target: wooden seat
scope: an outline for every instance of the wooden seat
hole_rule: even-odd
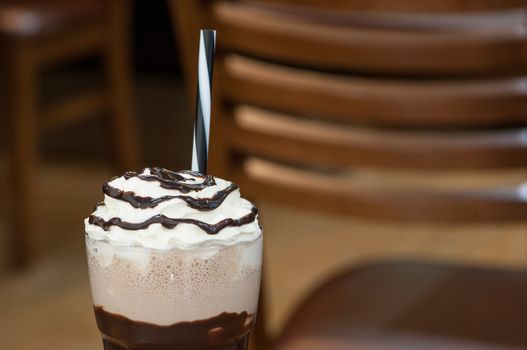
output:
[[[527,275],[524,271],[494,269],[412,261],[387,261],[379,263],[361,266],[340,273],[308,296],[297,309],[283,330],[275,349],[279,350],[352,349],[518,349],[527,347],[527,339],[523,326],[527,321],[527,315],[519,310],[526,309]]]
[[[526,176],[514,183],[448,188],[432,184],[420,185],[410,181],[403,187],[372,179],[366,182],[353,175],[365,170],[380,174],[401,169],[410,174],[441,177],[461,172],[481,176],[496,170],[527,171],[527,125],[525,85],[527,36],[524,30],[525,4],[520,1],[315,1],[213,1],[204,3],[176,0],[171,2],[175,28],[183,55],[189,94],[194,95],[198,28],[211,26],[218,30],[218,46],[215,73],[210,165],[211,172],[234,180],[252,200],[269,200],[301,208],[369,219],[390,221],[443,223],[527,222]],[[308,333],[285,330],[279,349],[309,349],[290,345],[310,338]],[[320,317],[320,326],[339,331],[349,330],[347,318],[336,313],[334,321]],[[393,266],[402,272],[394,275],[393,286],[415,267]],[[351,283],[344,277],[334,285],[345,293]],[[396,306],[399,300],[384,294],[385,302]],[[346,298],[338,299],[343,311],[349,311]],[[265,334],[260,316],[256,334]],[[461,270],[462,275],[478,274],[478,270]],[[266,348],[266,339],[257,337],[261,349]],[[513,305],[515,300],[504,299],[502,304]],[[310,310],[311,299],[300,307]],[[469,323],[458,330],[470,332]],[[289,324],[293,329],[298,319],[294,317]],[[483,297],[474,300],[484,308]],[[418,309],[426,317],[425,304]],[[455,267],[439,268],[454,273]],[[380,282],[371,288],[384,288]],[[364,304],[374,309],[374,302]],[[452,294],[458,292],[452,283]],[[333,300],[329,296],[317,300]]]
[[[112,142],[115,146],[116,160],[120,169],[136,169],[140,164],[137,130],[132,104],[130,66],[128,60],[129,21],[128,2],[123,0],[106,3],[90,0],[71,2],[61,0],[29,1],[8,1],[0,3],[0,48],[2,56],[5,90],[8,94],[6,100],[11,124],[9,145],[11,165],[11,188],[13,263],[16,267],[28,264],[31,254],[30,242],[34,224],[32,214],[36,209],[33,204],[38,157],[38,139],[41,132],[96,115],[108,115],[112,129]],[[105,69],[105,84],[102,91],[92,91],[63,100],[44,107],[40,101],[38,88],[39,74],[42,70],[71,60],[90,56],[99,56],[103,58]]]

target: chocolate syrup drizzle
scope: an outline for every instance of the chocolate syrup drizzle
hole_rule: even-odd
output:
[[[124,191],[113,187],[106,183],[103,187],[103,192],[107,195],[115,199],[125,201],[131,204],[135,208],[139,208],[143,209],[155,207],[161,203],[167,201],[177,198],[181,199],[187,203],[187,205],[195,209],[206,211],[207,210],[213,210],[219,207],[230,193],[239,188],[237,185],[233,184],[222,190],[215,193],[213,197],[209,198],[194,198],[189,196],[179,195],[168,195],[157,198],[137,196],[133,191]]]
[[[129,179],[133,177],[137,177],[142,180],[151,182],[155,181],[159,182],[161,187],[166,189],[177,190],[183,193],[188,193],[192,191],[199,191],[211,186],[216,185],[214,178],[210,175],[204,176],[196,172],[188,171],[181,171],[184,173],[199,177],[204,178],[203,182],[195,184],[189,184],[188,181],[196,181],[192,178],[186,178],[175,172],[166,169],[154,167],[156,168],[150,168],[151,175],[142,175],[136,172],[127,172],[123,175],[125,179]]]
[[[162,325],[132,320],[122,315],[108,312],[102,306],[94,306],[98,326],[103,334],[104,350],[121,350],[125,349],[142,350],[183,350],[238,350],[247,349],[248,333],[253,326],[255,318],[255,314],[248,314],[247,312],[235,313],[222,312],[221,314],[205,319],[179,322],[171,325]]]
[[[107,221],[99,217],[92,214],[89,218],[89,223],[100,227],[107,231],[112,226],[117,226],[126,230],[137,230],[144,229],[153,224],[160,224],[166,228],[171,229],[181,223],[192,224],[197,226],[210,235],[215,235],[223,229],[227,227],[239,227],[254,221],[258,212],[254,206],[250,213],[238,219],[229,218],[222,220],[215,224],[209,224],[198,220],[186,218],[170,218],[163,215],[156,215],[143,222],[138,223],[134,223],[123,221],[119,218],[115,217],[108,220]]]
[[[210,235],[214,235],[227,227],[242,226],[254,221],[258,212],[254,206],[250,213],[238,219],[227,218],[215,224],[209,224],[198,220],[186,218],[171,218],[159,214],[139,223],[133,223],[125,221],[117,217],[105,220],[93,214],[89,218],[89,223],[100,227],[106,231],[112,226],[116,226],[126,230],[137,230],[144,229],[153,224],[160,224],[169,230],[182,223],[195,225]],[[113,187],[106,183],[103,187],[103,192],[112,198],[130,203],[133,207],[142,209],[155,207],[161,203],[175,198],[179,198],[186,202],[188,206],[201,211],[207,211],[215,209],[220,206],[228,195],[239,187],[233,184],[222,190],[217,192],[210,198],[193,198],[189,196],[177,195],[157,198],[137,196],[133,191],[124,191]],[[187,183],[191,181],[197,181],[193,178],[186,178],[175,172],[160,168],[150,168],[151,175],[144,175],[134,172],[126,172],[123,176],[127,179],[135,177],[145,181],[158,181],[161,187],[168,189],[176,189],[184,193],[192,191],[198,191],[217,184],[212,176],[204,176],[195,172],[185,171],[184,173],[205,179],[200,183]],[[97,205],[104,205],[104,202]]]

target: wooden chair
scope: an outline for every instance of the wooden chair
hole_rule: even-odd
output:
[[[94,1],[25,1],[8,1],[0,3],[0,41],[5,79],[5,90],[9,95],[7,99],[11,124],[10,132],[11,186],[12,191],[11,202],[13,223],[12,238],[13,265],[20,266],[27,264],[31,254],[30,239],[33,229],[32,214],[34,210],[34,188],[36,184],[36,168],[39,133],[90,116],[106,112],[110,118],[117,161],[121,169],[136,169],[140,163],[137,129],[132,102],[132,83],[128,58],[129,32],[129,3],[125,0],[119,0],[106,3]],[[45,108],[39,102],[38,77],[41,70],[70,60],[98,54],[104,59],[106,82],[103,91],[80,95]]]
[[[524,53],[527,46],[526,34],[520,29],[525,8],[502,10],[522,2],[415,1],[387,2],[327,2],[324,11],[308,6],[283,5],[275,1],[216,1],[203,3],[172,1],[173,16],[190,82],[194,81],[197,28],[208,26],[218,30],[218,51],[216,64],[214,113],[211,153],[211,171],[236,181],[248,196],[258,200],[271,200],[297,207],[379,220],[410,222],[518,222],[527,220],[527,200],[524,183],[509,187],[448,190],[431,186],[389,187],[382,183],[362,183],[348,175],[359,169],[376,169],[379,173],[396,169],[409,172],[472,171],[480,173],[496,169],[527,169],[527,102],[525,74],[527,67]],[[370,17],[342,14],[340,4],[354,4],[372,12]],[[488,10],[484,13],[430,14],[431,11]],[[325,297],[322,289],[299,309],[309,308],[314,299]],[[341,312],[336,319],[345,326],[350,312]],[[380,10],[408,11],[402,14],[376,13]],[[497,305],[508,305],[505,299],[496,301]],[[341,293],[347,293],[346,284],[341,284]],[[489,22],[499,29],[489,30]],[[189,91],[193,94],[194,86],[189,82]],[[258,345],[266,349],[265,339]],[[453,296],[458,290],[450,289]]]

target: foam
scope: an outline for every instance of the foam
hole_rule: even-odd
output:
[[[141,247],[132,247],[116,246],[101,240],[94,240],[86,236],[88,263],[94,305],[101,306],[107,311],[119,314],[136,321],[141,321],[161,325],[170,325],[178,322],[205,319],[218,315],[223,312],[246,312],[254,314],[256,310],[260,281],[263,239],[261,235],[257,240],[230,245],[214,245],[201,247],[194,249],[182,249],[160,250]]]

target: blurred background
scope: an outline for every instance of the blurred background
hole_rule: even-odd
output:
[[[255,337],[258,348],[295,349],[332,349],[437,348],[525,348],[527,312],[527,114],[526,63],[527,35],[525,1],[515,0],[369,0],[313,0],[221,1],[175,0],[125,1],[0,1],[0,337],[3,349],[20,350],[43,346],[55,349],[101,349],[90,299],[84,251],[83,220],[102,197],[101,186],[109,177],[148,165],[185,170],[190,164],[199,27],[218,29],[210,166],[212,173],[238,182],[244,194],[258,204],[266,237],[265,270],[261,316]]]

